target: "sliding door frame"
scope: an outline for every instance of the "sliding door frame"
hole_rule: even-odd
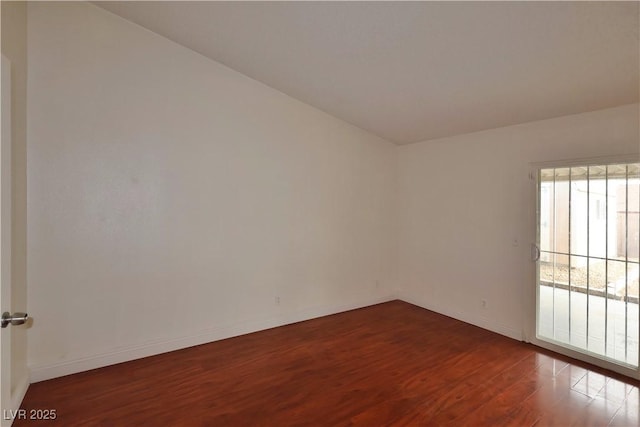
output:
[[[582,349],[565,344],[560,345],[546,339],[539,338],[537,331],[537,314],[539,310],[539,282],[540,212],[540,170],[550,168],[565,168],[583,166],[608,165],[640,162],[640,153],[615,156],[530,163],[529,177],[532,184],[529,200],[533,201],[533,209],[529,209],[531,214],[529,219],[531,234],[530,239],[531,243],[531,255],[533,270],[532,278],[533,286],[529,283],[525,292],[525,320],[524,341],[566,356],[592,364],[624,375],[636,379],[640,379],[640,367],[634,367],[604,356],[597,356],[586,352]]]

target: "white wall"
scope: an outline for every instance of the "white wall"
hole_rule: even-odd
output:
[[[35,381],[390,299],[400,285],[400,298],[521,340],[528,304],[524,292],[532,286],[533,265],[529,260],[529,244],[533,229],[533,188],[527,176],[530,162],[638,153],[638,104],[397,147],[327,115],[94,6],[82,3],[28,4],[28,310],[36,319],[29,333],[29,362]],[[488,309],[481,309],[480,299],[487,299]]]
[[[327,115],[94,6],[82,3],[28,4],[28,308],[35,320],[29,335],[29,361],[35,381],[142,356],[391,299],[395,293],[394,268],[396,146]]]
[[[27,307],[26,272],[26,124],[27,107],[27,11],[25,2],[1,1],[1,36],[2,52],[11,62],[11,97],[12,145],[11,149],[12,163],[12,201],[11,272],[12,280],[10,305],[3,301],[2,310],[25,311]],[[18,408],[21,400],[29,384],[29,373],[27,365],[27,338],[28,330],[24,327],[14,327],[4,333],[11,333],[11,390],[14,408]]]
[[[532,305],[530,296],[534,281],[534,269],[530,257],[530,244],[535,236],[535,187],[528,177],[529,163],[639,153],[639,113],[638,104],[490,130],[399,147],[399,262],[400,298],[436,311],[521,340]],[[488,301],[486,310],[481,307],[481,299]]]

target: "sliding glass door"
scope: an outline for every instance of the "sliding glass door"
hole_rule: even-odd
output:
[[[619,163],[550,168],[543,168],[538,170],[538,241],[536,325],[536,340],[565,349],[571,355],[582,354],[601,361],[606,367],[616,366],[637,373],[639,358],[639,332],[640,320],[638,307],[640,274],[639,262],[640,232],[640,163]]]

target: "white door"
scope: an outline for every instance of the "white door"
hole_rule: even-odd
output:
[[[0,92],[1,96],[0,183],[0,327],[0,380],[0,426],[10,426],[13,419],[19,417],[18,407],[20,403],[12,396],[11,377],[11,342],[12,328],[7,326],[22,324],[26,321],[27,317],[25,313],[11,313],[11,247],[12,243],[11,192],[12,159],[11,152],[12,141],[11,122],[11,63],[3,54],[1,61],[1,83]]]
[[[635,378],[639,378],[640,322],[639,310],[640,260],[640,165],[635,158],[624,161],[557,165],[538,169],[537,238],[538,251],[536,293],[535,344],[626,374]]]
[[[0,313],[4,312],[5,307],[9,307],[11,292],[10,284],[11,276],[11,182],[10,166],[11,152],[11,87],[10,62],[3,54],[1,66],[1,129],[0,154],[0,188],[1,192],[0,201]],[[16,409],[11,407],[11,328],[2,328],[0,332],[0,402],[2,410],[2,420],[1,424],[3,427],[11,424],[11,416],[6,416],[5,411]]]
[[[2,139],[0,143],[0,187],[1,191],[0,204],[0,314],[7,307],[11,300],[11,169],[11,63],[2,55]],[[5,417],[5,411],[16,409],[11,407],[11,328],[3,328],[0,333],[0,403],[2,407],[2,426],[11,425],[11,417]]]

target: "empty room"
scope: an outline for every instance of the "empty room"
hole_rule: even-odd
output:
[[[640,2],[425,2],[1,1],[2,115],[0,154],[0,382],[1,426],[572,426],[640,426],[639,310],[640,252]]]

